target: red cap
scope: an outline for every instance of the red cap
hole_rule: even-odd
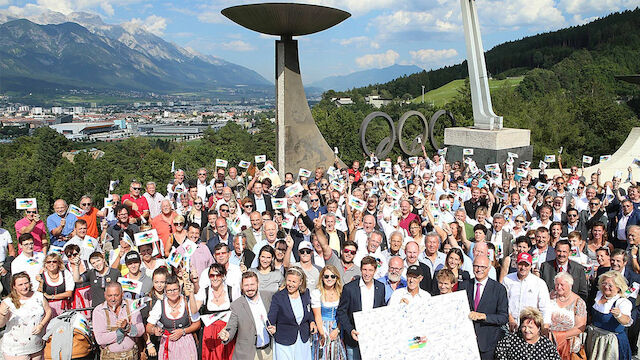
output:
[[[527,264],[532,265],[532,256],[528,253],[524,252],[520,254],[519,254],[517,258],[517,263],[524,262],[529,263]]]

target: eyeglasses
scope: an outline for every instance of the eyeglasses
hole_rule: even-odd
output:
[[[56,264],[59,262],[56,260],[50,260],[45,262],[47,263],[45,264]]]
[[[336,279],[337,277],[336,275],[332,274],[324,274],[323,277],[325,279]]]
[[[484,270],[488,269],[488,266],[474,265],[473,264],[473,269]]]
[[[198,176],[206,176],[206,173],[199,173]]]
[[[357,251],[355,250],[343,249],[343,252],[348,254],[355,255]]]
[[[221,252],[217,252],[213,255],[215,256],[224,255],[228,253],[227,251],[219,251]]]
[[[217,273],[211,273],[210,275],[209,273],[209,278],[213,279],[216,278],[222,278],[223,276],[221,274]]]
[[[308,249],[303,249],[299,250],[299,253],[302,254],[311,254],[312,252],[312,250]]]

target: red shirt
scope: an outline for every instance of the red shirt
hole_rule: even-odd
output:
[[[348,174],[353,174],[354,176],[354,182],[359,182],[361,177],[361,172],[357,170],[354,170],[351,168],[348,169]]]
[[[145,197],[143,196],[138,197],[140,198],[135,199],[130,195],[132,194],[127,194],[122,196],[121,201],[124,204],[126,200],[128,200],[132,201],[138,206],[138,210],[137,211],[131,210],[130,214],[130,218],[137,218],[141,217],[144,211],[149,209],[148,203]]]
[[[409,225],[412,221],[416,219],[420,220],[416,214],[414,213],[409,213],[406,218],[407,219],[403,219],[399,222],[399,226],[404,229],[410,234],[409,229]]]

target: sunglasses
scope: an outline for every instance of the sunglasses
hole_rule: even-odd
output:
[[[56,264],[59,262],[55,260],[50,260],[45,262],[47,263],[45,264]]]
[[[36,211],[26,211],[27,214],[35,214],[38,212]]]
[[[251,208],[254,206],[251,204],[247,204],[242,207],[246,208]]]
[[[597,206],[601,204],[597,203],[589,203],[589,205],[593,206]]]
[[[202,205],[202,202],[194,202],[194,205]]]
[[[182,222],[178,223],[174,223],[174,226],[184,226],[184,223]]]
[[[209,278],[222,278],[223,276],[221,274],[217,273],[211,273],[213,274],[209,274]]]
[[[525,221],[521,220],[517,220],[514,222],[519,223],[525,223]]]
[[[74,257],[79,255],[79,253],[77,252],[73,252],[75,253],[70,254],[70,257]]]
[[[229,212],[229,209],[220,209],[220,212]]]
[[[319,199],[310,199],[310,202],[319,202]]]
[[[132,190],[140,190],[143,188],[141,187],[132,187]]]
[[[333,274],[329,275],[330,274],[324,274],[323,277],[325,279],[336,279],[337,277],[337,276]]]
[[[276,248],[277,251],[285,252],[286,250],[286,248]]]
[[[299,250],[299,253],[302,254],[311,254],[312,252],[312,250],[308,249],[303,249]]]
[[[355,250],[343,249],[343,252],[348,254],[355,255],[357,251]]]
[[[79,205],[83,206],[89,206],[92,204],[90,203],[83,203]]]

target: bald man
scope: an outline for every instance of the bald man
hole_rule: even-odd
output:
[[[215,253],[214,249],[217,244],[222,243],[226,244],[229,248],[229,250],[233,250],[233,239],[229,232],[227,224],[226,219],[222,217],[218,217],[215,222],[216,231],[216,235],[214,237],[207,241],[207,245],[213,256]]]
[[[253,249],[255,245],[259,242],[263,240],[264,236],[263,227],[263,220],[261,215],[258,211],[254,211],[249,214],[249,217],[251,226],[243,231],[247,238],[247,248]]]
[[[459,288],[466,289],[471,311],[468,317],[473,321],[480,353],[481,359],[486,360],[493,359],[497,342],[502,338],[502,333],[501,326],[507,324],[508,320],[508,302],[507,293],[505,287],[496,281],[489,278],[489,269],[492,268],[489,258],[485,255],[477,255],[473,261],[473,270],[475,279],[465,280]]]
[[[277,238],[278,227],[277,223],[271,220],[264,221],[264,235],[262,240],[256,243],[252,250],[256,254],[260,254],[260,249],[265,246],[268,245],[277,250],[275,244],[278,239]],[[252,264],[252,267],[257,267],[258,265],[259,255],[257,255]],[[290,253],[290,262],[292,263],[296,262],[293,253]]]

